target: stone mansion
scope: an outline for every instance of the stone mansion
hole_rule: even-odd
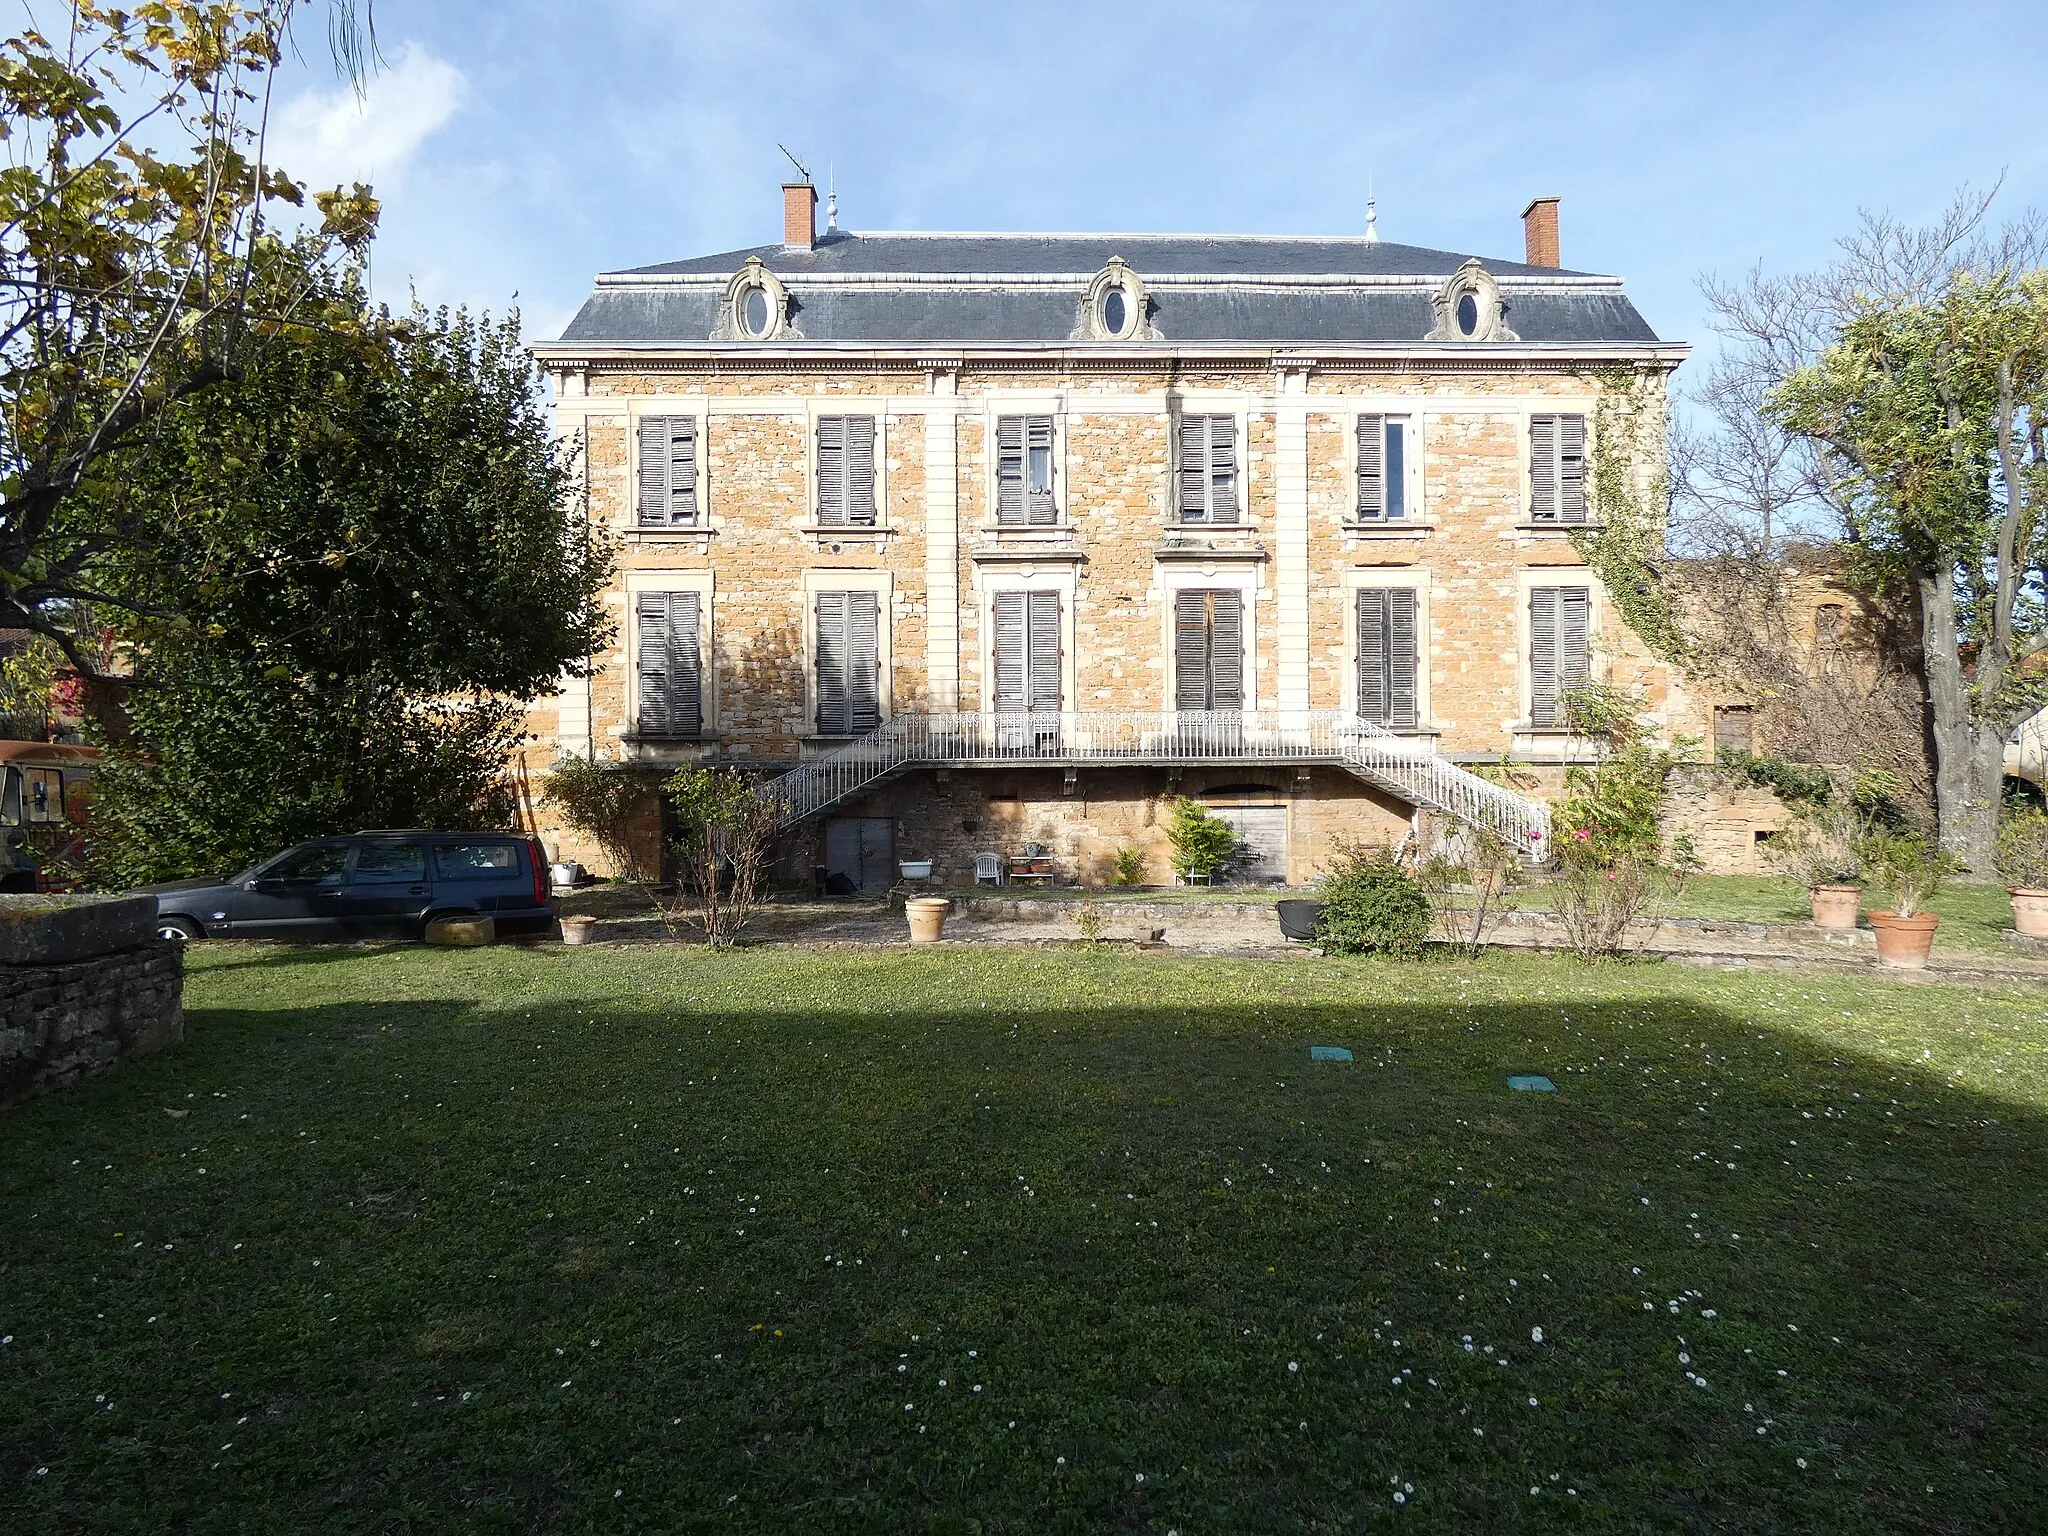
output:
[[[1541,847],[1562,763],[1576,750],[1559,721],[1559,696],[1588,676],[1641,687],[1665,727],[1710,738],[1712,713],[1631,634],[1569,536],[1588,519],[1588,472],[1602,380],[1640,380],[1657,401],[1688,348],[1658,339],[1615,279],[1561,268],[1556,199],[1528,205],[1525,259],[1507,262],[1355,237],[816,233],[816,192],[788,185],[781,243],[604,274],[560,340],[533,348],[553,377],[559,431],[581,438],[592,518],[620,540],[616,647],[535,717],[541,752],[634,764],[732,762],[784,777],[799,853],[862,886],[892,883],[897,860],[934,860],[937,881],[972,880],[975,856],[1037,850],[1066,876],[1105,880],[1119,849],[1137,849],[1154,883],[1168,879],[1164,801],[1182,794],[1206,802],[1238,830],[1242,878],[1308,881],[1338,839],[1399,840],[1423,812],[1492,825]],[[1506,760],[1525,767],[1513,791],[1470,770]]]

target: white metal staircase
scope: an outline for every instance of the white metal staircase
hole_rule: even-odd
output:
[[[1183,712],[1114,711],[1031,714],[958,713],[900,715],[883,727],[765,783],[758,792],[781,806],[780,825],[792,825],[912,767],[1009,763],[1051,766],[1300,763],[1330,763],[1410,802],[1502,836],[1536,862],[1549,857],[1549,808],[1456,765],[1429,748],[1340,711],[1249,711]]]

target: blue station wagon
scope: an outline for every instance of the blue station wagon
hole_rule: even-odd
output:
[[[420,939],[428,922],[445,917],[489,915],[501,936],[549,935],[555,922],[546,861],[538,842],[520,833],[449,833],[399,828],[310,840],[226,881],[187,880],[144,888],[157,899],[157,934],[175,940],[223,937],[301,940]]]

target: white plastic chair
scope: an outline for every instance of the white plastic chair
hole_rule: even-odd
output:
[[[1001,856],[994,852],[982,852],[974,855],[974,875],[976,884],[988,883],[1000,886],[1003,882],[1003,862]]]

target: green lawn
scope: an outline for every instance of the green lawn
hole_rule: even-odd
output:
[[[2048,1000],[2039,992],[1492,955],[1479,962],[1232,961],[1104,951],[296,950],[225,946],[194,952],[186,1045],[0,1121],[0,1530],[27,1531],[1609,1531],[1966,1532],[2031,1529],[2048,1503]],[[1505,1076],[1547,1072],[1555,1095],[1509,1093]],[[1349,1045],[1355,1065],[1310,1065],[1309,1044]]]

